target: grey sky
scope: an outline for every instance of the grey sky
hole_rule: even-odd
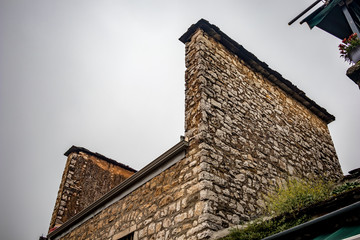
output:
[[[337,46],[341,41],[318,29],[309,30],[307,26],[296,23],[290,27],[286,23],[311,4],[314,0],[302,1],[291,0],[177,1],[150,1],[36,0],[0,0],[0,210],[0,239],[9,240],[36,239],[47,231],[66,159],[63,153],[72,145],[85,147],[138,169],[144,166],[170,147],[179,141],[179,136],[184,134],[184,46],[178,39],[190,26],[201,18],[205,18],[301,89],[312,99],[336,117],[336,121],[330,124],[329,128],[344,172],[359,167],[360,125],[360,92],[356,85],[344,75],[349,66],[339,56]]]

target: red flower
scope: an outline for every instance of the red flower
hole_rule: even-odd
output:
[[[338,45],[339,50],[340,52],[340,56],[344,58],[345,60],[346,61],[351,62],[350,58],[349,57],[349,53],[353,51],[356,48],[360,46],[360,39],[358,38],[356,33],[352,33],[348,38],[343,39],[341,44]]]

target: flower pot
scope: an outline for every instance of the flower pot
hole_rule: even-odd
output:
[[[355,48],[350,52],[349,53],[349,59],[354,63],[358,63],[356,62],[360,61],[360,46],[359,46]]]

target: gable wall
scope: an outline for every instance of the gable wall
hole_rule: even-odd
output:
[[[86,153],[82,152],[74,152],[69,155],[66,164],[54,209],[50,225],[50,230],[55,227],[59,226],[84,209],[96,200],[133,174],[133,172]]]
[[[220,229],[257,216],[263,212],[263,195],[290,177],[308,178],[317,177],[339,179],[342,175],[341,169],[336,154],[326,123],[298,102],[290,97],[260,74],[253,71],[241,60],[216,41],[201,30],[198,30],[186,44],[186,135],[191,146],[196,141],[202,150],[201,162],[202,170],[199,175],[200,183],[207,187],[200,192],[200,198],[208,206],[206,214],[210,224],[210,230]]]

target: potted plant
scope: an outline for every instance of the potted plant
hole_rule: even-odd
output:
[[[350,63],[358,63],[356,62],[360,61],[360,40],[357,35],[358,34],[354,33],[347,38],[345,38],[339,46],[340,54],[340,56],[344,58],[345,60],[346,61]]]

